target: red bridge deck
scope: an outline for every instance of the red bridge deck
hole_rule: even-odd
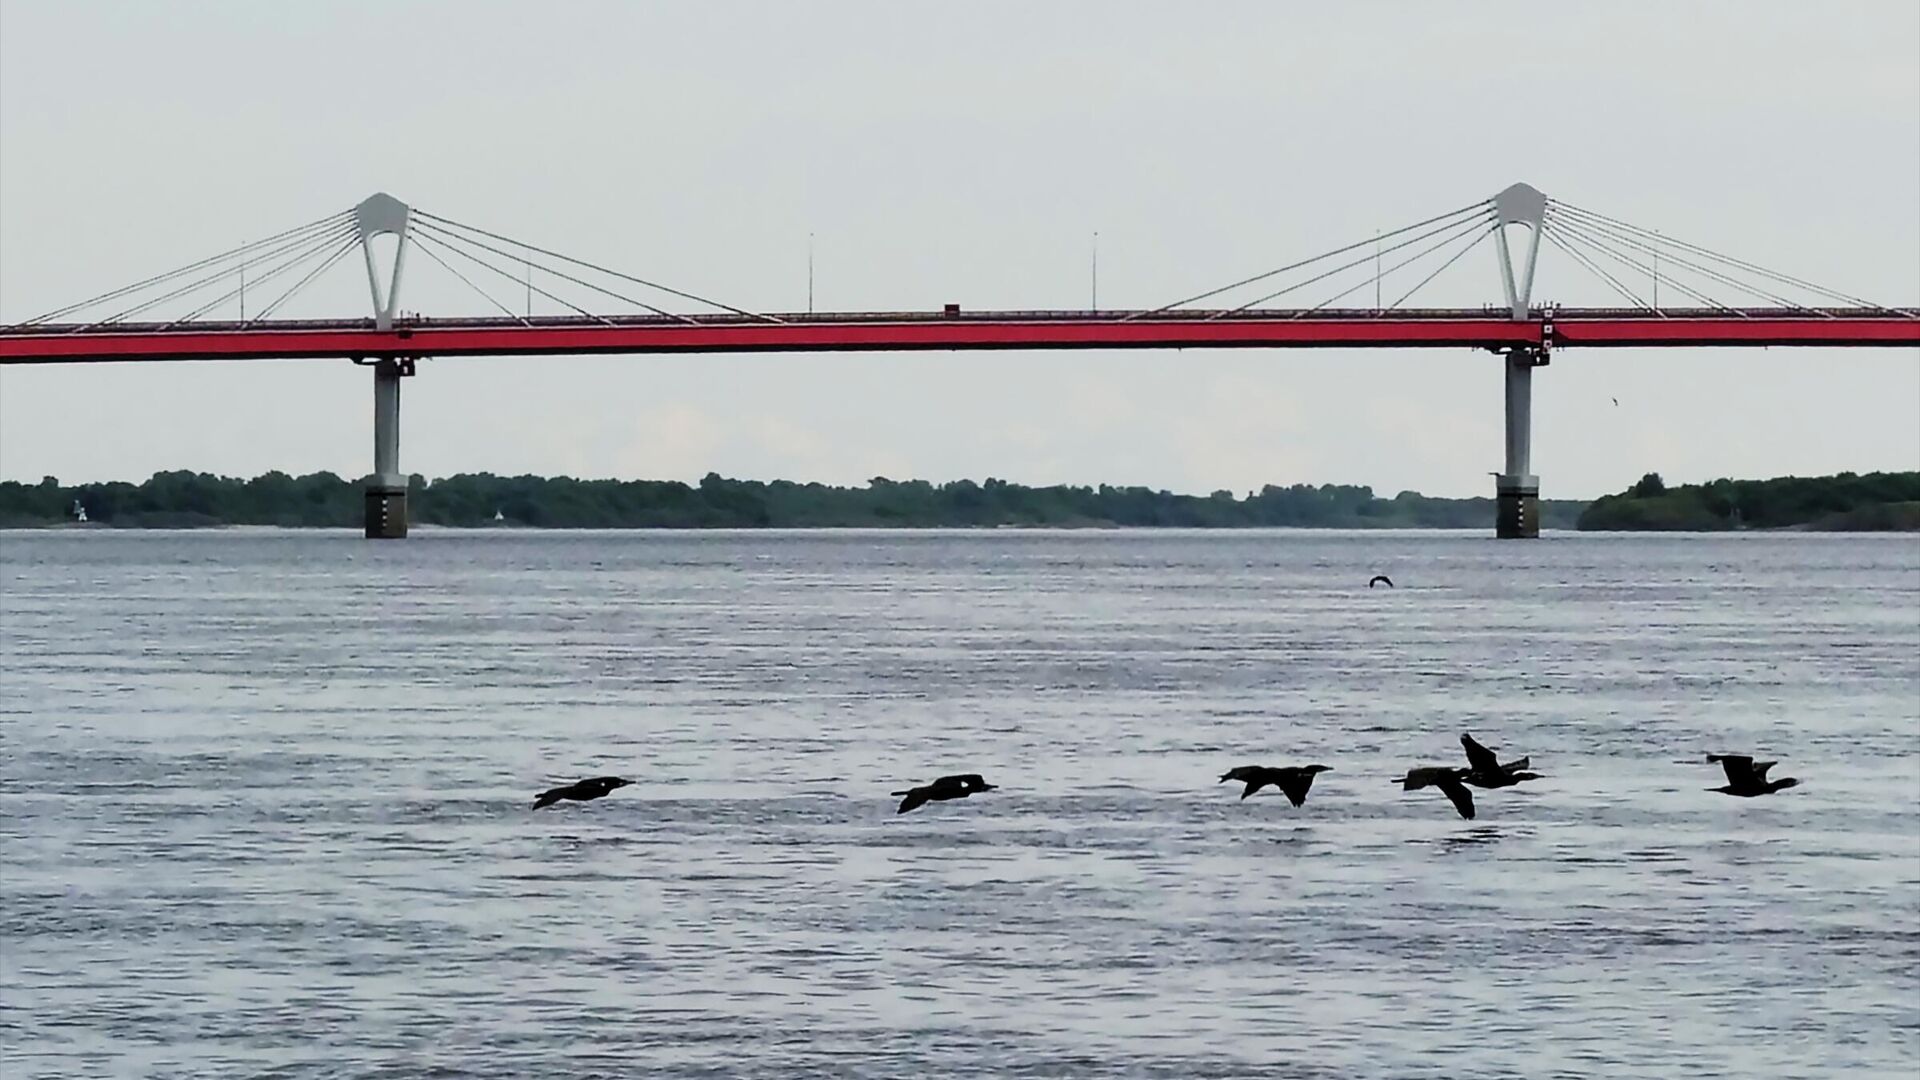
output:
[[[1851,308],[1818,310],[1628,309],[1552,309],[1518,321],[1493,310],[1157,312],[1018,311],[690,316],[567,317],[403,320],[387,331],[376,330],[371,320],[229,323],[0,326],[0,364],[336,357],[366,358],[614,353],[966,350],[998,349],[1511,347],[1549,343],[1551,347],[1920,346],[1920,309]]]

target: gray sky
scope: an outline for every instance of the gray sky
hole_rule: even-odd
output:
[[[0,322],[22,319],[389,191],[414,205],[761,311],[805,308],[807,234],[816,234],[818,307],[841,310],[1084,306],[1091,232],[1099,231],[1101,306],[1150,306],[1461,205],[1523,179],[1556,197],[1884,303],[1920,303],[1920,3],[912,3],[569,3],[81,4],[0,0]],[[695,479],[705,472],[856,483],[872,476],[1138,483],[1190,492],[1333,480],[1451,495],[1488,494],[1501,460],[1501,369],[1491,355],[1448,350],[1392,353],[1275,351],[438,360],[405,385],[402,467],[433,476],[469,471]],[[1671,480],[1920,467],[1920,351],[1573,351],[1536,376],[1534,460],[1545,497],[1592,497],[1658,469]],[[371,467],[370,375],[342,361],[8,368],[0,373],[0,477],[139,480],[157,469],[366,473]],[[1491,247],[1482,246],[1420,297],[1425,303],[1479,305],[1499,298]],[[444,270],[411,259],[402,306],[434,315],[478,311]],[[1548,248],[1536,299],[1605,304],[1612,295]],[[366,282],[339,266],[299,313],[364,315]]]

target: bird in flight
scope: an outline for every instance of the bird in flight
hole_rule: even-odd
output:
[[[890,794],[904,797],[896,813],[904,814],[930,801],[942,801],[965,798],[977,792],[995,790],[997,786],[986,783],[980,774],[962,774],[941,777],[928,784],[903,791],[895,791]]]
[[[1400,782],[1404,790],[1416,790],[1430,786],[1437,786],[1451,801],[1462,818],[1472,820],[1475,816],[1474,802],[1470,791],[1463,785],[1462,780],[1467,771],[1441,766],[1410,768],[1407,774]]]
[[[1368,586],[1370,589],[1379,584],[1384,584],[1390,588],[1394,587],[1392,580],[1386,575],[1376,575],[1370,579]]]
[[[1797,778],[1766,779],[1766,772],[1778,762],[1756,762],[1750,755],[1710,754],[1706,755],[1707,763],[1721,763],[1728,781],[1727,785],[1710,790],[1741,797],[1753,797],[1770,794],[1800,784]]]
[[[589,801],[603,797],[618,788],[629,785],[631,781],[622,778],[609,776],[582,780],[572,784],[550,789],[538,795],[533,805],[535,810],[552,805],[562,800]]]
[[[1495,788],[1512,786],[1522,781],[1541,778],[1539,774],[1527,771],[1530,759],[1526,757],[1504,764],[1499,762],[1495,754],[1472,738],[1470,734],[1463,733],[1460,738],[1471,767],[1459,776],[1464,783],[1483,788]]]
[[[1240,799],[1245,799],[1266,786],[1279,787],[1295,807],[1304,803],[1315,776],[1320,772],[1331,771],[1331,767],[1315,764],[1306,766],[1275,767],[1259,766],[1242,766],[1234,768],[1223,774],[1217,782],[1242,781],[1246,786]]]

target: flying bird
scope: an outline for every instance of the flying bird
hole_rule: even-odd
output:
[[[1728,780],[1727,785],[1709,790],[1742,797],[1753,797],[1770,794],[1800,784],[1797,778],[1766,779],[1766,772],[1778,762],[1757,762],[1749,755],[1706,754],[1707,763],[1720,763]]]
[[[1306,766],[1275,767],[1259,766],[1241,766],[1230,770],[1221,776],[1219,782],[1231,780],[1244,782],[1245,788],[1240,798],[1243,800],[1265,787],[1272,786],[1279,787],[1295,807],[1303,805],[1315,776],[1320,772],[1331,771],[1331,767],[1315,764]]]
[[[1526,757],[1502,765],[1493,752],[1473,739],[1470,734],[1463,733],[1460,739],[1471,767],[1459,776],[1464,783],[1484,788],[1495,788],[1512,786],[1522,781],[1541,778],[1539,774],[1527,771],[1530,759]]]
[[[538,795],[532,808],[537,810],[554,804],[562,800],[589,801],[603,797],[618,788],[629,785],[631,781],[617,777],[597,777],[550,789]]]
[[[1472,820],[1475,816],[1474,802],[1470,791],[1463,785],[1462,780],[1467,771],[1441,766],[1410,768],[1407,774],[1400,782],[1404,790],[1416,790],[1430,786],[1437,786],[1451,801],[1462,818]]]
[[[1370,589],[1379,584],[1384,584],[1390,588],[1394,587],[1392,580],[1387,576],[1383,574],[1381,575],[1376,575],[1370,579],[1368,586]]]
[[[903,791],[894,791],[892,795],[904,797],[896,813],[904,814],[930,801],[942,801],[965,798],[977,792],[994,790],[997,786],[986,783],[980,774],[961,774],[941,777],[928,784]]]

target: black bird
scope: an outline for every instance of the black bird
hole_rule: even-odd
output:
[[[1370,589],[1379,584],[1383,583],[1390,588],[1394,587],[1391,579],[1385,575],[1376,575],[1369,580],[1368,586]]]
[[[892,795],[905,796],[896,813],[906,813],[930,801],[942,801],[965,798],[976,792],[995,790],[997,786],[986,783],[980,774],[961,774],[941,777],[929,784],[903,791],[894,791]]]
[[[1483,788],[1495,788],[1512,786],[1522,781],[1541,778],[1539,774],[1527,771],[1530,759],[1525,757],[1505,764],[1499,763],[1495,754],[1472,738],[1470,734],[1463,733],[1460,738],[1471,767],[1459,776],[1464,783]]]
[[[1468,771],[1440,766],[1411,768],[1400,782],[1404,790],[1416,790],[1429,786],[1438,786],[1451,801],[1462,818],[1472,820],[1475,816],[1474,804],[1471,792],[1461,783]]]
[[[1705,755],[1707,762],[1721,764],[1729,781],[1727,785],[1710,790],[1742,797],[1753,797],[1770,794],[1800,784],[1797,778],[1766,779],[1766,774],[1777,762],[1757,762],[1749,755],[1710,754]]]
[[[1245,799],[1267,785],[1279,787],[1295,807],[1303,805],[1315,776],[1320,772],[1331,771],[1331,766],[1315,765],[1289,767],[1239,766],[1223,774],[1218,782],[1232,780],[1244,782],[1246,786],[1240,799]]]
[[[609,776],[583,780],[572,784],[550,789],[538,795],[533,805],[535,810],[552,805],[562,800],[588,801],[603,797],[618,788],[630,785],[631,781],[622,778]]]

